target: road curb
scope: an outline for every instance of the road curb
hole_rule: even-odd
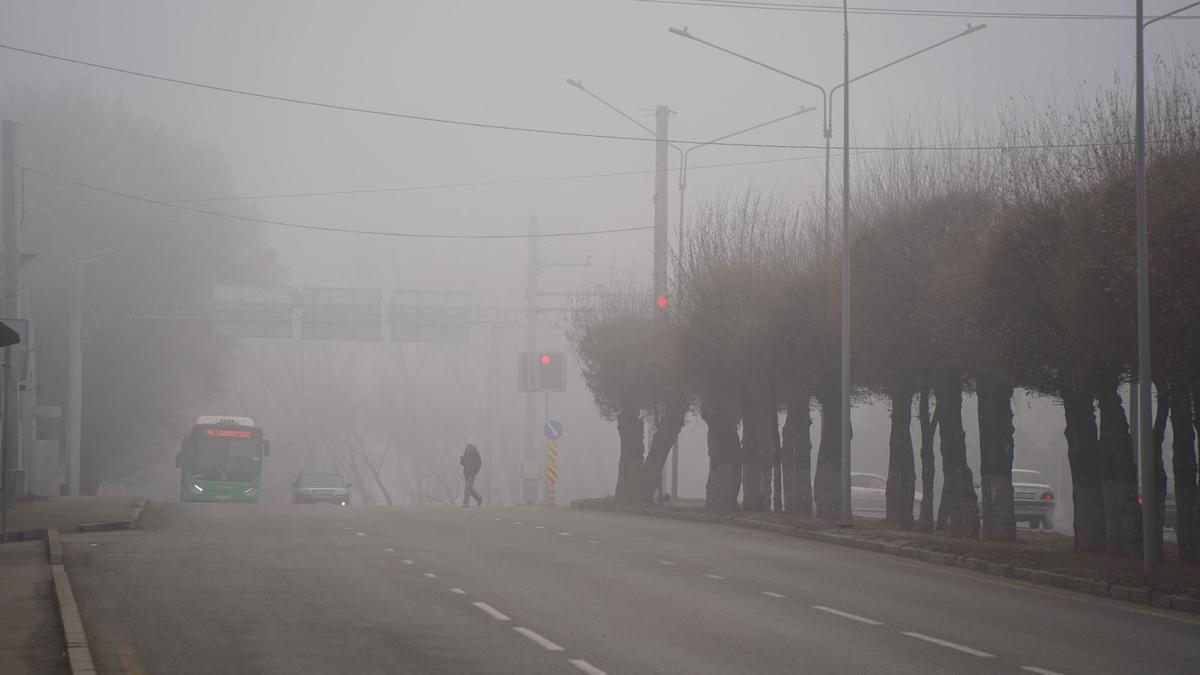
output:
[[[1129,587],[1080,576],[1004,563],[995,563],[965,554],[959,555],[939,552],[915,546],[894,544],[829,532],[776,523],[748,520],[731,515],[726,515],[679,511],[659,508],[619,505],[606,500],[582,499],[571,502],[572,508],[615,512],[726,525],[769,531],[794,537],[914,559],[937,565],[962,568],[986,574],[1117,600],[1200,615],[1200,601],[1190,597],[1170,594],[1161,588]]]
[[[137,528],[143,511],[147,501],[141,498],[135,505],[128,520],[124,520],[99,522],[91,523],[82,523],[77,526],[78,531],[85,532],[115,531],[133,529]]]
[[[47,534],[47,545],[55,597],[67,652],[69,669],[73,675],[94,675],[96,670],[73,590],[62,559],[61,541],[57,529],[48,529]]]

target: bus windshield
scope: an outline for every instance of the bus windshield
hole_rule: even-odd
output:
[[[197,479],[246,481],[253,480],[259,475],[261,466],[260,443],[257,439],[201,437],[197,441],[191,464],[191,473]]]

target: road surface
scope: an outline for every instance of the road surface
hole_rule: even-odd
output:
[[[1194,673],[1200,671],[1200,619],[878,554],[738,528],[560,508],[409,509],[320,506],[189,504],[152,508],[144,530],[70,535],[66,542],[67,564],[102,673],[757,673]]]

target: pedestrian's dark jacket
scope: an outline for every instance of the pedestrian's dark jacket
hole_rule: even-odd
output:
[[[476,447],[472,444],[468,443],[460,460],[460,462],[463,467],[463,473],[468,476],[475,475],[479,472],[482,464],[482,459]]]

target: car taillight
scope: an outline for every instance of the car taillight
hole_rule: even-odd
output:
[[[1041,495],[1041,499],[1047,501],[1054,501],[1054,494],[1051,492],[1045,492]]]
[[[1138,499],[1137,500],[1140,507],[1143,503],[1143,498],[1139,495]]]

